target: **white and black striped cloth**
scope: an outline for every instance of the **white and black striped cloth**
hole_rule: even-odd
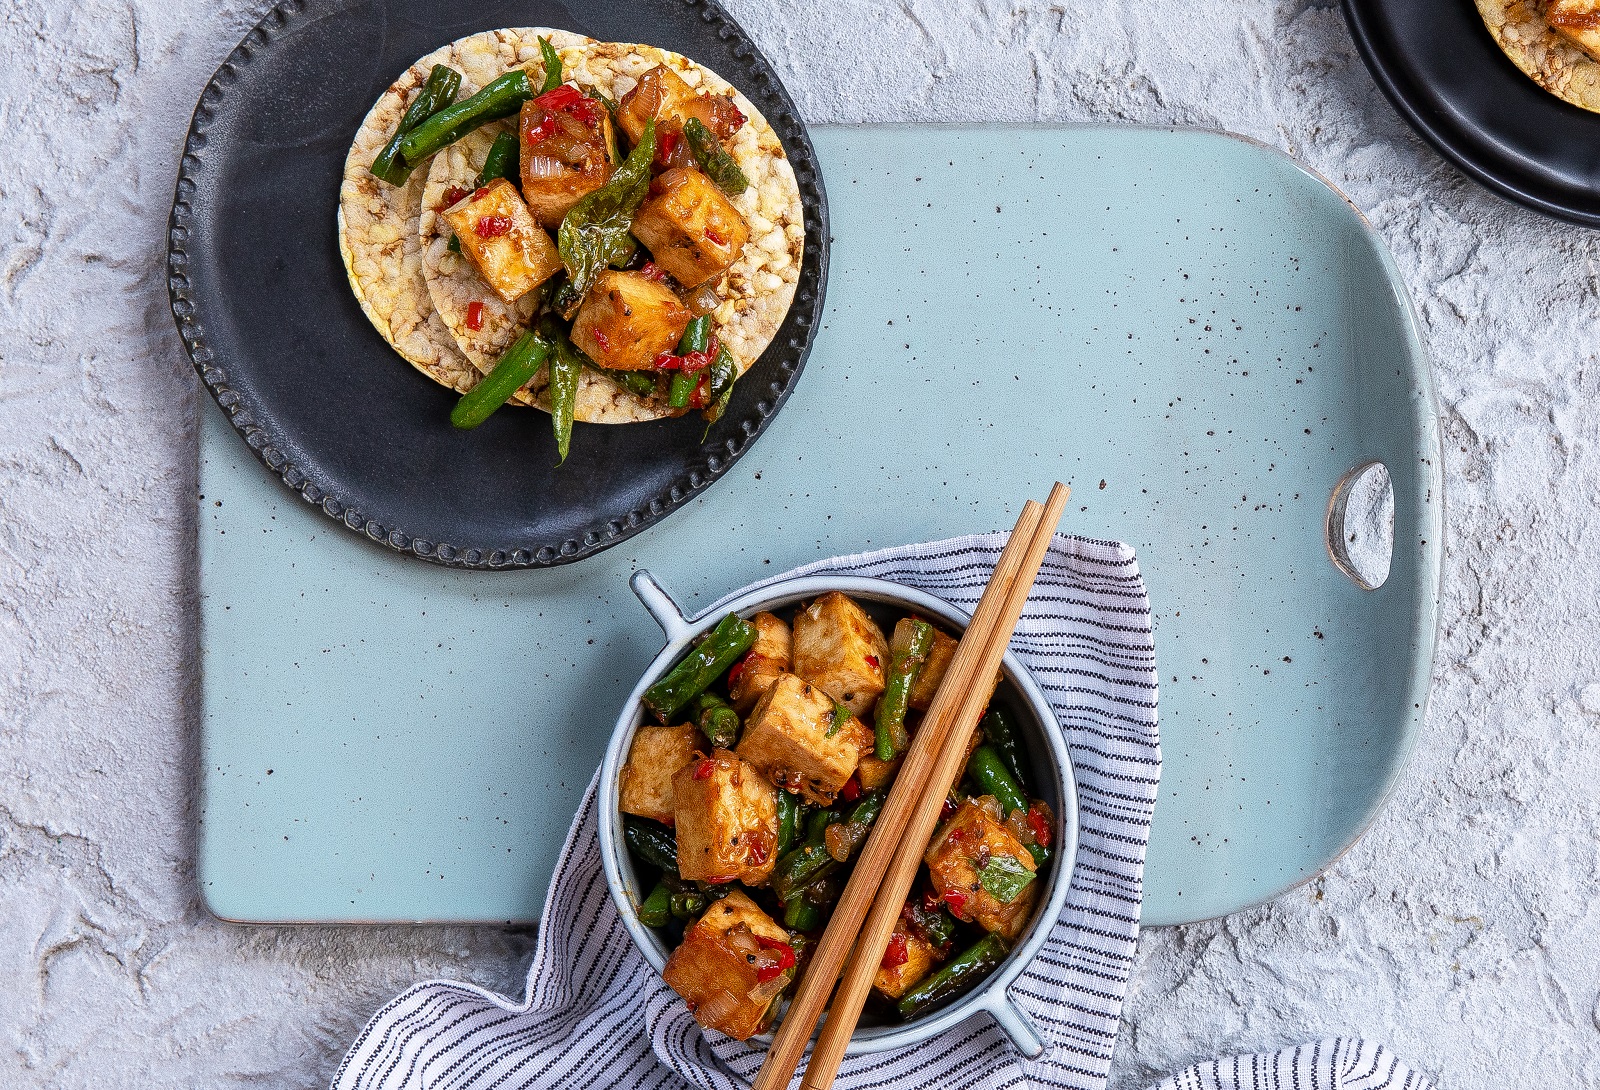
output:
[[[923,1086],[952,1090],[1033,1086],[1104,1090],[1135,950],[1145,850],[1160,770],[1156,673],[1149,603],[1132,549],[1119,544],[1059,536],[1053,544],[1011,645],[1055,707],[1070,745],[1079,798],[1079,844],[1066,908],[1038,956],[1011,989],[1048,1044],[1038,1060],[1020,1058],[997,1027],[981,1014],[941,1039],[899,1052],[849,1058],[837,1078],[839,1090]],[[415,986],[378,1011],[359,1036],[334,1078],[334,1090],[570,1090],[579,1086],[627,1090],[746,1090],[765,1052],[699,1028],[681,1001],[635,950],[611,903],[598,856],[595,784],[591,783],[561,854],[543,915],[524,1000],[517,1002],[468,984],[440,980]],[[1302,1090],[1422,1088],[1428,1085],[1357,1041],[1305,1046],[1305,1059],[1255,1058],[1196,1068],[1162,1084],[1161,1090],[1207,1090],[1255,1086]],[[929,591],[970,612],[975,606],[1007,537],[993,533],[828,560],[796,570],[791,575],[831,572],[878,577]],[[1379,1068],[1395,1078],[1373,1080]]]

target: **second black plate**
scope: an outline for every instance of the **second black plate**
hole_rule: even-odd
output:
[[[479,569],[542,566],[575,561],[612,545],[664,517],[726,472],[763,430],[796,384],[820,320],[827,269],[827,208],[813,148],[791,100],[759,50],[719,7],[704,0],[630,0],[572,10],[551,0],[441,4],[418,0],[285,0],[236,48],[201,95],[185,147],[170,226],[169,287],[180,333],[207,387],[261,461],[307,502],[374,542],[432,562]],[[374,331],[349,289],[337,244],[335,215],[344,159],[360,121],[391,79],[438,46],[482,29],[542,25],[572,30],[601,40],[643,42],[684,54],[714,69],[758,106],[783,142],[799,183],[805,214],[805,252],[794,304],[771,346],[738,383],[727,413],[708,433],[699,416],[622,426],[579,425],[567,463],[558,468],[548,415],[534,410],[504,410],[470,433],[456,432],[447,421],[456,395],[414,371]]]
[[[1519,70],[1497,46],[1471,0],[1343,0],[1347,21],[1359,51],[1380,87],[1417,132],[1468,175],[1492,189],[1541,212],[1587,226],[1600,226],[1600,115],[1572,105],[1544,90]]]

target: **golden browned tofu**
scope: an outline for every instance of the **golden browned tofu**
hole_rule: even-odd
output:
[[[648,248],[655,263],[685,286],[696,286],[721,275],[738,257],[749,237],[749,226],[732,202],[704,173],[691,167],[677,167],[664,172],[652,182],[649,198],[641,205],[632,225],[634,235]]]
[[[735,708],[742,716],[747,714],[782,673],[792,672],[792,647],[790,627],[770,612],[759,612],[751,620],[757,631],[756,641],[740,665],[735,667],[737,675],[730,674],[730,697]]]
[[[903,753],[888,761],[879,760],[874,754],[869,752],[863,756],[856,770],[857,777],[863,790],[870,791],[887,787],[897,773],[904,759]]]
[[[718,749],[710,756],[691,762],[676,772],[672,783],[676,838],[680,876],[686,880],[719,883],[737,880],[754,887],[766,883],[774,867],[778,834],[777,799],[772,785],[756,767],[732,752]]]
[[[523,104],[519,118],[520,166],[523,196],[536,220],[555,231],[568,211],[582,198],[608,181],[615,169],[608,155],[605,132],[611,123],[600,109],[594,126],[589,125],[566,111],[548,111],[531,99]]]
[[[979,799],[965,801],[937,832],[925,856],[932,884],[956,918],[977,924],[1009,940],[1015,938],[1026,924],[1039,890],[1033,875],[1037,867],[1030,853],[1002,822],[998,803],[988,795]]]
[[[925,711],[929,706],[954,656],[959,641],[936,628],[929,654],[910,690],[908,704],[909,708]],[[893,636],[893,644],[897,645],[902,639],[909,640],[910,619],[902,619],[896,626]],[[907,630],[903,636],[901,630]]]
[[[1600,60],[1600,0],[1549,0],[1546,10],[1546,19],[1551,27],[1591,57]]]
[[[885,688],[885,670],[889,660],[888,644],[881,629],[859,605],[842,593],[828,592],[803,609],[795,617],[793,629],[794,672],[844,704],[857,716],[867,715]]]
[[[444,211],[443,216],[459,240],[463,253],[471,260],[490,287],[504,300],[512,303],[563,268],[556,245],[536,221],[511,181],[500,178]]]
[[[686,1000],[699,1024],[742,1040],[762,1029],[770,1007],[794,974],[793,953],[788,934],[741,891],[734,891],[712,905],[686,933],[683,943],[672,953],[662,974],[667,984]]]
[[[643,726],[636,732],[627,761],[619,775],[619,810],[669,825],[675,822],[673,778],[677,772],[707,749],[700,731],[692,725],[673,726]]]
[[[669,288],[639,273],[610,270],[600,273],[577,313],[571,332],[571,340],[600,366],[623,370],[651,369],[658,354],[670,351],[677,345],[692,315]]]
[[[923,980],[931,972],[936,960],[934,950],[924,939],[908,928],[903,919],[896,923],[883,959],[874,979],[873,988],[891,1000],[897,1000],[909,989]]]
[[[726,140],[744,124],[745,118],[729,97],[712,94],[700,95],[675,70],[659,64],[641,76],[637,85],[619,100],[616,119],[631,143],[637,144],[650,118],[657,119],[658,142],[663,133],[680,129],[690,117],[699,119],[720,140]]]
[[[738,754],[780,787],[819,805],[828,805],[854,772],[863,754],[872,749],[874,734],[852,714],[836,715],[835,699],[792,673],[780,675],[752,710],[737,748]]]

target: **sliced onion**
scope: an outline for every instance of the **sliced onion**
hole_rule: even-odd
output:
[[[720,305],[722,301],[716,290],[716,281],[709,281],[692,290],[685,303],[691,314],[697,317],[713,312]]]
[[[523,159],[522,170],[525,177],[531,179],[551,179],[563,177],[567,170],[566,165],[557,157],[546,154],[535,154]]]

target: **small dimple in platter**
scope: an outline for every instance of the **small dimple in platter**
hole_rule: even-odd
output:
[[[624,3],[571,12],[559,4],[340,4],[327,0],[284,0],[232,53],[200,97],[181,164],[169,236],[169,288],[180,333],[201,377],[248,448],[305,503],[371,543],[439,565],[486,570],[544,567],[586,559],[653,525],[704,492],[749,450],[797,386],[823,306],[829,236],[823,183],[805,127],[765,58],[714,2]],[[645,420],[610,410],[597,377],[585,375],[577,416],[633,422],[577,425],[571,457],[559,466],[548,414],[512,405],[468,433],[449,426],[450,409],[481,369],[458,349],[434,308],[394,307],[389,284],[363,280],[365,255],[342,246],[357,202],[341,201],[341,170],[373,103],[416,62],[469,38],[495,48],[460,51],[467,91],[490,70],[474,63],[481,52],[519,63],[538,49],[512,28],[563,27],[556,43],[644,43],[655,57],[687,57],[762,118],[763,140],[776,140],[799,195],[803,240],[787,236],[788,223],[768,225],[782,250],[751,276],[782,281],[776,295],[793,300],[777,329],[764,325],[760,345],[727,338],[744,371],[725,414],[709,430],[700,415]],[[388,239],[422,300],[421,238]],[[419,202],[425,177],[419,173],[398,200]]]
[[[213,912],[240,920],[536,920],[562,838],[627,697],[663,643],[627,583],[644,566],[695,615],[734,589],[817,559],[1013,525],[1021,499],[1065,480],[1075,488],[1062,530],[1134,545],[1155,612],[1164,767],[1145,873],[1144,923],[1173,924],[1226,914],[1281,894],[1326,869],[1367,827],[1401,774],[1423,721],[1436,618],[1443,515],[1437,427],[1426,358],[1394,263],[1358,212],[1324,182],[1274,150],[1221,134],[1115,127],[817,126],[812,134],[833,195],[832,286],[806,379],[751,456],[657,533],[642,535],[583,564],[495,576],[414,563],[333,527],[264,472],[209,406],[203,422],[198,523],[203,677],[199,885]],[[1347,576],[1330,555],[1329,524],[1349,473],[1376,460],[1390,470],[1395,542],[1386,581],[1369,591]]]

